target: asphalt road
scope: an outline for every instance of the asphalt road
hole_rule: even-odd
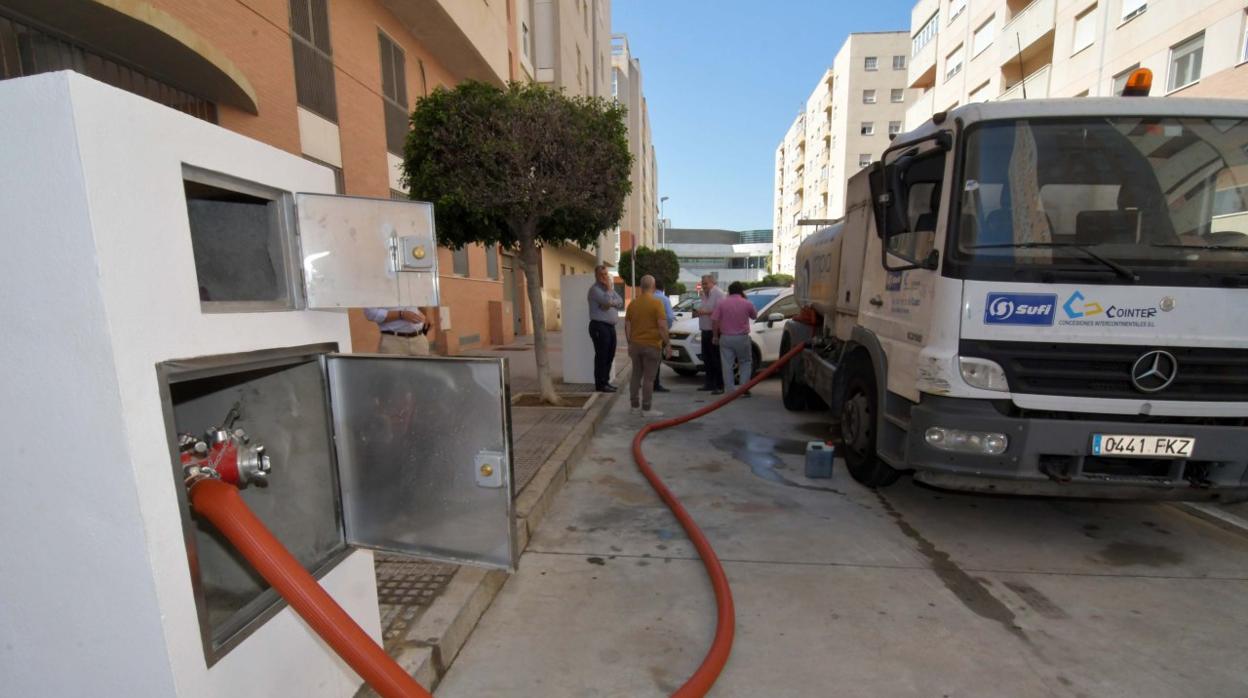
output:
[[[825,413],[786,413],[774,379],[717,413],[647,439],[647,456],[710,536],[732,582],[738,614],[732,657],[712,696],[1247,696],[1248,540],[1162,504],[1012,498],[954,494],[916,486],[907,478],[878,494],[853,483],[838,460],[833,480],[802,478],[801,442],[824,434]],[[698,665],[713,633],[714,603],[701,565],[683,532],[635,469],[628,446],[641,421],[621,398],[531,542],[515,574],[488,610],[437,691],[437,696],[654,696],[671,694]],[[690,410],[706,399],[694,380],[664,375],[673,392],[655,399],[668,416]]]

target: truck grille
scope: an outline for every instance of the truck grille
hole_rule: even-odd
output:
[[[963,340],[960,345],[960,355],[989,359],[1001,365],[1008,377],[1010,390],[1017,393],[1112,398],[1174,400],[1248,401],[1248,350],[1149,346]],[[1157,392],[1147,393],[1136,389],[1131,378],[1132,367],[1142,354],[1155,349],[1166,350],[1177,359],[1177,371],[1171,385]]]

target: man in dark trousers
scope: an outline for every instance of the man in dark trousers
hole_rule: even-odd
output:
[[[611,286],[609,273],[605,265],[598,265],[595,269],[595,282],[590,288],[587,295],[590,316],[589,331],[595,354],[594,361],[595,390],[601,392],[615,392],[616,388],[609,383],[611,369],[617,346],[616,325],[619,319],[618,310],[624,307],[624,302]]]
[[[707,274],[702,276],[701,294],[701,302],[696,312],[699,319],[699,327],[701,331],[701,352],[706,374],[704,385],[699,391],[710,391],[715,394],[722,393],[724,387],[719,348],[713,341],[714,331],[712,315],[718,302],[724,298],[725,294],[717,285],[714,276]]]

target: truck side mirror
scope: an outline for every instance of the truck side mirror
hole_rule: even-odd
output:
[[[905,233],[909,227],[906,213],[908,205],[906,198],[905,175],[914,158],[908,154],[900,157],[893,163],[887,166],[879,161],[872,163],[868,176],[868,180],[873,206],[877,235],[882,238],[886,238],[891,234]]]

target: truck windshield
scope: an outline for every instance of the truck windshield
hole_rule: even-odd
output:
[[[968,128],[955,242],[950,248],[956,266],[964,267],[968,278],[1028,280],[1103,279],[1106,283],[1142,282],[1212,285],[1241,285],[1241,276],[1248,277],[1248,121],[1235,119],[1139,117],[1088,117],[1076,119],[1037,119],[989,122]]]

